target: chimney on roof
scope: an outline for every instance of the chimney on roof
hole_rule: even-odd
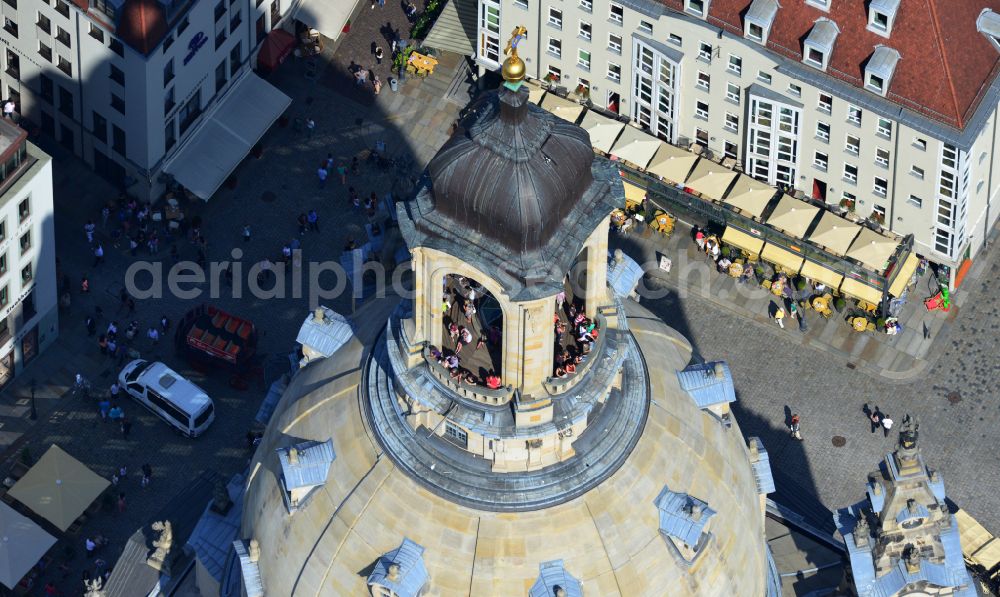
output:
[[[874,482],[876,483],[873,483],[872,491],[874,495],[881,495],[882,493],[882,488],[880,483]]]
[[[716,362],[713,368],[714,376],[718,379],[723,379],[725,376],[725,372],[724,367],[722,362]]]
[[[313,319],[315,323],[320,324],[324,323],[325,319],[325,312],[323,307],[317,307],[314,311],[314,317]]]
[[[756,462],[759,458],[759,451],[757,443],[753,438],[748,441],[748,446],[751,457],[751,461]]]
[[[260,547],[259,543],[256,539],[252,539],[249,543],[248,555],[250,562],[255,563],[259,561],[260,555]]]
[[[690,512],[691,519],[696,522],[701,520],[702,515],[702,508],[700,504],[696,503],[692,503],[689,510]]]
[[[615,249],[614,254],[613,252],[614,259],[616,263],[622,263],[624,260],[624,256],[625,258],[623,251],[620,249]]]
[[[911,574],[919,573],[920,569],[920,555],[918,549],[913,545],[908,545],[903,557],[907,572]]]
[[[554,592],[555,597],[566,597],[567,594],[565,589],[560,586],[556,585],[553,589],[553,594]]]
[[[289,464],[293,465],[297,465],[299,462],[299,451],[294,447],[290,447],[288,451],[288,460]]]
[[[398,582],[400,577],[400,567],[398,563],[393,563],[388,566],[388,572],[387,576],[388,580],[394,582]]]

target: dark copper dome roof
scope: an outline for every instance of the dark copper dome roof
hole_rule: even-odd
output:
[[[570,123],[552,117],[536,106],[529,104],[527,89],[513,91],[504,87],[497,93],[490,93],[471,109],[471,113],[464,125],[441,149],[428,166],[435,209],[455,222],[461,228],[455,232],[473,231],[502,244],[512,251],[530,251],[545,245],[593,182],[591,171],[594,155],[587,132]]]

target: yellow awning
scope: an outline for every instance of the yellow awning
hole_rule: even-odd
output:
[[[696,154],[661,141],[655,154],[646,168],[647,172],[672,182],[680,182],[684,181],[699,158]]]
[[[892,283],[890,287],[890,294],[895,297],[899,297],[905,289],[909,282],[919,263],[919,258],[912,253],[907,256]]]
[[[797,274],[803,265],[804,257],[770,243],[766,245],[761,253],[761,258],[766,261],[778,265]]]
[[[741,210],[747,214],[758,218],[776,193],[776,189],[745,175],[740,175],[725,198],[723,202]]]
[[[626,206],[631,204],[640,203],[644,200],[646,193],[645,189],[623,180],[623,185],[624,189]]]
[[[560,118],[574,124],[585,108],[581,105],[561,97],[550,92],[545,95],[539,106]]]
[[[593,148],[603,153],[609,153],[619,135],[624,128],[626,124],[603,116],[593,111],[587,111],[580,125],[580,127],[587,131],[590,138],[590,142]]]
[[[861,282],[851,278],[845,278],[840,287],[840,292],[876,305],[881,302],[882,294],[879,290]]]
[[[886,264],[898,246],[898,242],[867,228],[861,228],[860,232],[847,251],[847,256],[881,273],[886,268]]]
[[[765,241],[730,226],[725,229],[721,240],[725,243],[747,251],[755,255],[760,255],[760,254]]]
[[[610,153],[621,160],[634,164],[641,168],[646,168],[656,152],[661,141],[656,138],[633,126],[626,126],[612,148]]]
[[[844,278],[842,275],[828,268],[807,260],[803,265],[800,271],[800,275],[811,280],[817,281],[824,284],[833,289],[839,288]]]
[[[971,559],[978,564],[987,570],[991,570],[1000,563],[1000,539],[994,538],[972,554]]]
[[[766,222],[769,226],[779,229],[792,236],[803,238],[805,234],[820,208],[785,194],[781,198]]]
[[[717,200],[723,197],[733,180],[737,177],[737,173],[707,159],[701,158],[697,164],[691,174],[685,182],[685,186],[690,188],[704,197]]]
[[[861,227],[828,211],[824,211],[812,234],[807,239],[826,248],[829,252],[842,257],[859,234]]]

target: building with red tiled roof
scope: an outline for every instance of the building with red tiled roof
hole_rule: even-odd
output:
[[[967,257],[975,257],[1000,212],[994,198],[1000,190],[1000,178],[992,175],[998,139],[995,114],[1000,98],[1000,0],[784,0],[477,0],[481,16],[472,43],[481,69],[496,68],[503,59],[501,51],[515,25],[528,26],[529,34],[519,47],[529,74],[556,92],[616,115],[674,145],[699,145],[706,153],[760,180],[848,212],[847,216],[913,239],[915,252],[956,270]]]

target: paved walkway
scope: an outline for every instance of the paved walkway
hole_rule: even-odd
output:
[[[850,364],[849,366],[889,380],[904,381],[916,378],[926,372],[936,356],[933,351],[936,341],[958,316],[966,293],[956,293],[951,312],[928,312],[921,302],[937,290],[932,276],[927,272],[909,293],[898,319],[904,330],[894,337],[880,332],[855,332],[846,321],[849,308],[826,319],[814,310],[801,311],[806,321],[806,328],[803,332],[792,318],[786,317],[783,333],[786,341],[812,347]],[[678,221],[676,230],[669,240],[648,228],[635,229],[626,236],[614,235],[611,245],[621,247],[637,261],[650,264],[646,269],[651,279],[646,290],[650,296],[657,296],[664,289],[679,293],[684,297],[696,297],[735,314],[777,327],[770,315],[781,300],[759,285],[742,284],[726,274],[718,272],[711,260],[700,251],[692,238],[690,226]],[[660,255],[673,261],[669,273],[658,268]]]

